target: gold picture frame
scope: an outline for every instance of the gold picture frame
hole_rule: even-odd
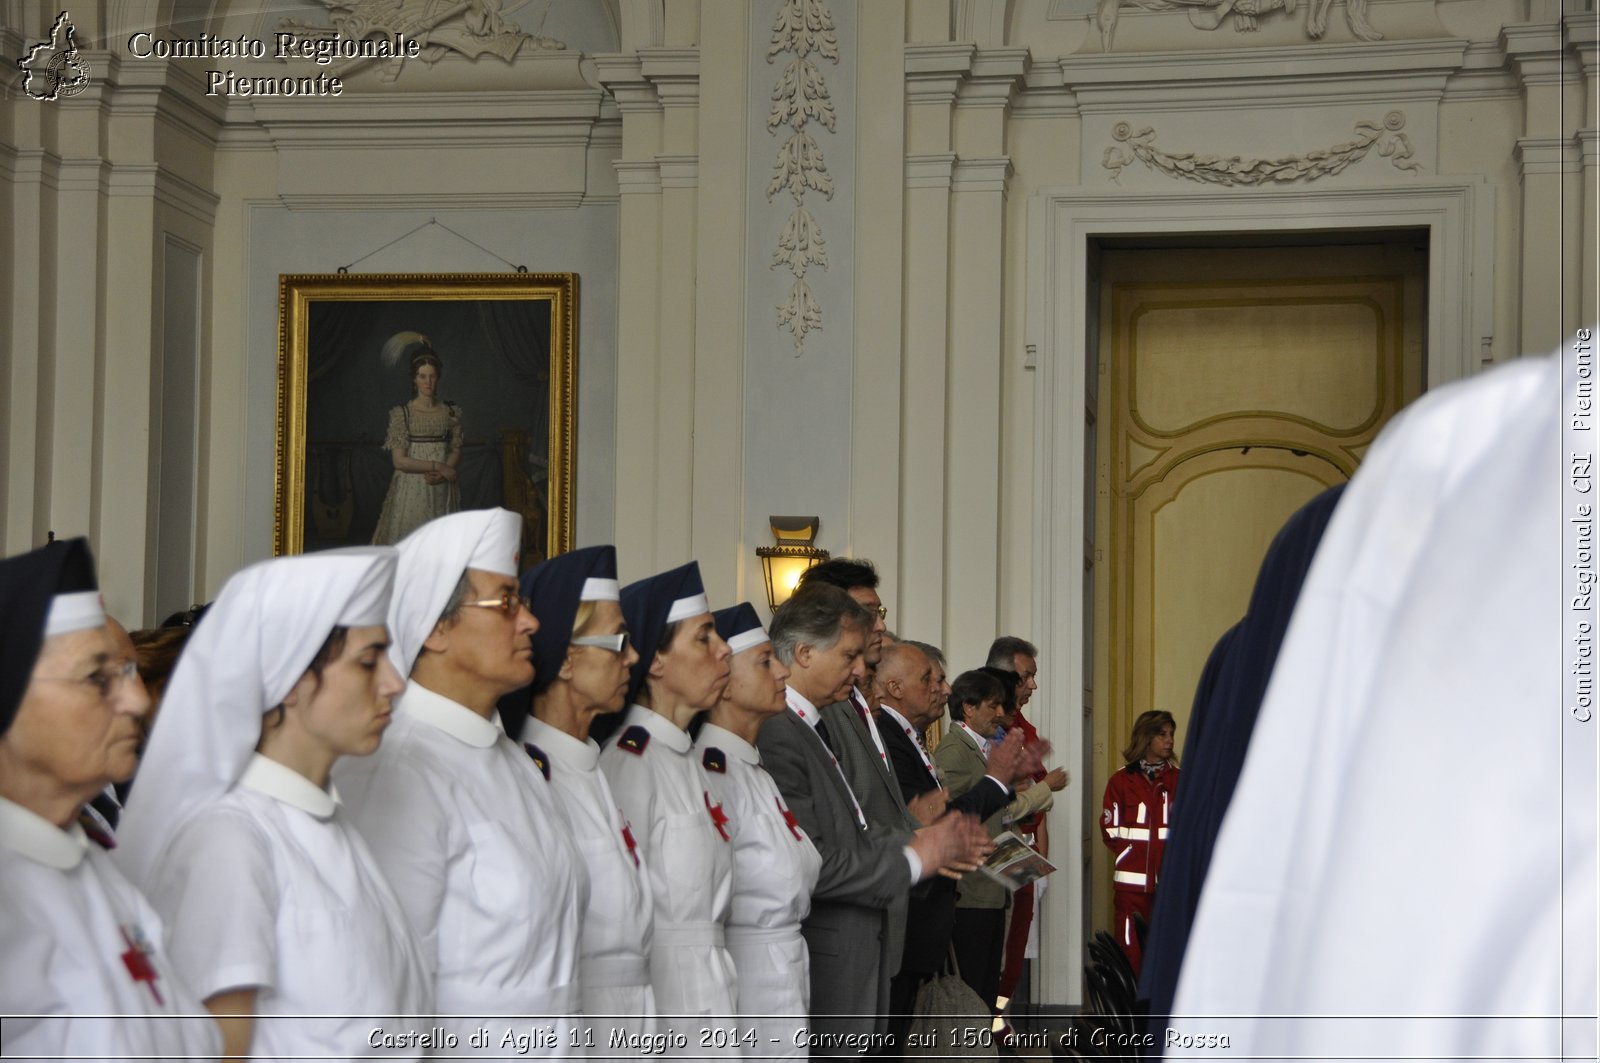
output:
[[[523,568],[571,548],[575,470],[577,274],[569,273],[415,274],[281,274],[279,283],[274,555],[371,542],[374,530],[400,534],[438,512],[498,505],[524,514]],[[406,440],[395,448],[402,455],[442,456],[449,448],[452,476],[441,490],[439,476],[404,471],[387,445]],[[421,397],[416,373],[430,350],[439,369],[431,406]],[[423,452],[423,439],[445,449]]]

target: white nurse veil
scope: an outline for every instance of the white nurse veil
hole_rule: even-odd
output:
[[[1234,798],[1223,823],[1182,968],[1170,1026],[1182,1036],[1227,1035],[1232,1053],[1262,1057],[1375,1058],[1557,1054],[1558,1023],[1533,1019],[1476,1020],[1460,1016],[1560,1016],[1562,798],[1559,768],[1562,721],[1562,358],[1529,359],[1430,394],[1402,413],[1381,436],[1342,499],[1309,573],[1272,677]],[[1588,865],[1592,884],[1593,849],[1567,858]]]
[[[171,677],[126,810],[119,825],[114,860],[139,887],[149,892],[171,841],[192,816],[226,793],[243,772],[259,740],[262,715],[290,693],[334,628],[384,624],[398,555],[392,547],[355,547],[268,560],[234,574],[195,629]]]

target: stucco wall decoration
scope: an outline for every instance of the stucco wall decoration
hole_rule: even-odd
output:
[[[542,50],[560,50],[566,47],[561,41],[528,33],[501,14],[499,0],[477,0],[443,5],[429,0],[321,0],[329,10],[331,25],[323,26],[292,19],[281,20],[279,29],[309,41],[338,38],[347,41],[360,41],[375,37],[415,39],[421,46],[417,59],[430,66],[454,51],[472,60],[488,53],[508,62],[526,45]],[[386,60],[378,75],[380,82],[395,82],[404,69],[404,55]],[[371,60],[357,60],[353,66]]]
[[[1314,180],[1339,173],[1374,150],[1400,170],[1419,173],[1422,167],[1412,159],[1413,149],[1403,130],[1406,116],[1400,110],[1390,111],[1381,122],[1358,121],[1354,140],[1328,148],[1275,159],[1251,159],[1207,153],[1165,151],[1154,144],[1156,133],[1150,126],[1135,130],[1126,121],[1113,126],[1112,135],[1120,143],[1106,148],[1101,161],[1115,182],[1121,170],[1137,161],[1158,172],[1174,178],[1232,187]]]
[[[818,221],[804,203],[808,189],[831,200],[834,189],[822,149],[807,127],[836,131],[836,115],[828,86],[813,56],[839,63],[839,48],[828,0],[783,0],[775,19],[767,55],[769,64],[779,55],[791,53],[771,94],[772,106],[766,126],[776,136],[786,127],[791,131],[779,148],[766,193],[768,200],[786,190],[796,203],[780,234],[770,268],[787,267],[796,277],[784,302],[777,306],[777,327],[791,332],[797,357],[802,352],[806,333],[822,326],[822,310],[804,276],[811,266],[828,269],[827,247]]]
[[[1287,17],[1296,14],[1300,0],[1098,0],[1095,16],[1103,51],[1110,52],[1120,9],[1125,7],[1151,11],[1186,11],[1193,27],[1208,31],[1214,30],[1231,17],[1236,32],[1254,32],[1260,18],[1279,13]],[[1348,27],[1354,36],[1365,41],[1381,40],[1383,36],[1366,17],[1367,0],[1347,0],[1344,5]],[[1321,39],[1326,33],[1328,14],[1334,0],[1308,0],[1305,29],[1309,39]]]

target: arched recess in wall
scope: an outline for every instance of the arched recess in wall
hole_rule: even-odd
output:
[[[981,48],[995,48],[1005,46],[1013,7],[1013,0],[958,0],[955,11],[954,26],[954,39],[958,41],[969,41]]]
[[[620,30],[621,51],[631,51],[646,47],[655,47],[663,44],[665,33],[665,14],[663,0],[606,0],[608,7],[620,2],[620,13],[617,19]]]

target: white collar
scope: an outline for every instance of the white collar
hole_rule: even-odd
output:
[[[907,719],[896,709],[885,701],[880,701],[879,707],[881,711],[890,715],[909,736],[917,736],[917,733]]]
[[[330,819],[340,803],[336,791],[324,790],[290,767],[255,752],[248,762],[236,785],[257,792],[295,807],[320,820]]]
[[[77,867],[84,859],[88,845],[87,837],[76,821],[66,830],[62,830],[26,808],[0,797],[0,845],[36,862],[57,870],[68,871]]]
[[[989,740],[985,739],[964,722],[956,724],[958,729],[966,734],[973,742],[977,748],[986,758],[989,744]]]
[[[464,744],[480,749],[492,747],[504,731],[496,713],[492,719],[487,719],[465,706],[412,681],[407,686],[395,703],[396,709],[422,723],[444,732]]]
[[[591,739],[580,740],[531,715],[527,720],[522,733],[522,741],[536,746],[553,760],[566,767],[582,772],[590,772],[596,767],[600,750],[598,744]]]
[[[820,713],[816,706],[802,694],[791,686],[786,686],[786,702],[789,708],[803,721],[814,730],[820,722]]]
[[[760,756],[758,750],[741,737],[716,725],[708,723],[702,727],[696,743],[698,747],[714,746],[750,765],[761,765]]]
[[[642,705],[635,704],[630,707],[623,726],[643,726],[650,734],[653,740],[660,742],[673,752],[680,754],[687,754],[692,746],[692,740],[687,731],[680,729],[665,717]]]

